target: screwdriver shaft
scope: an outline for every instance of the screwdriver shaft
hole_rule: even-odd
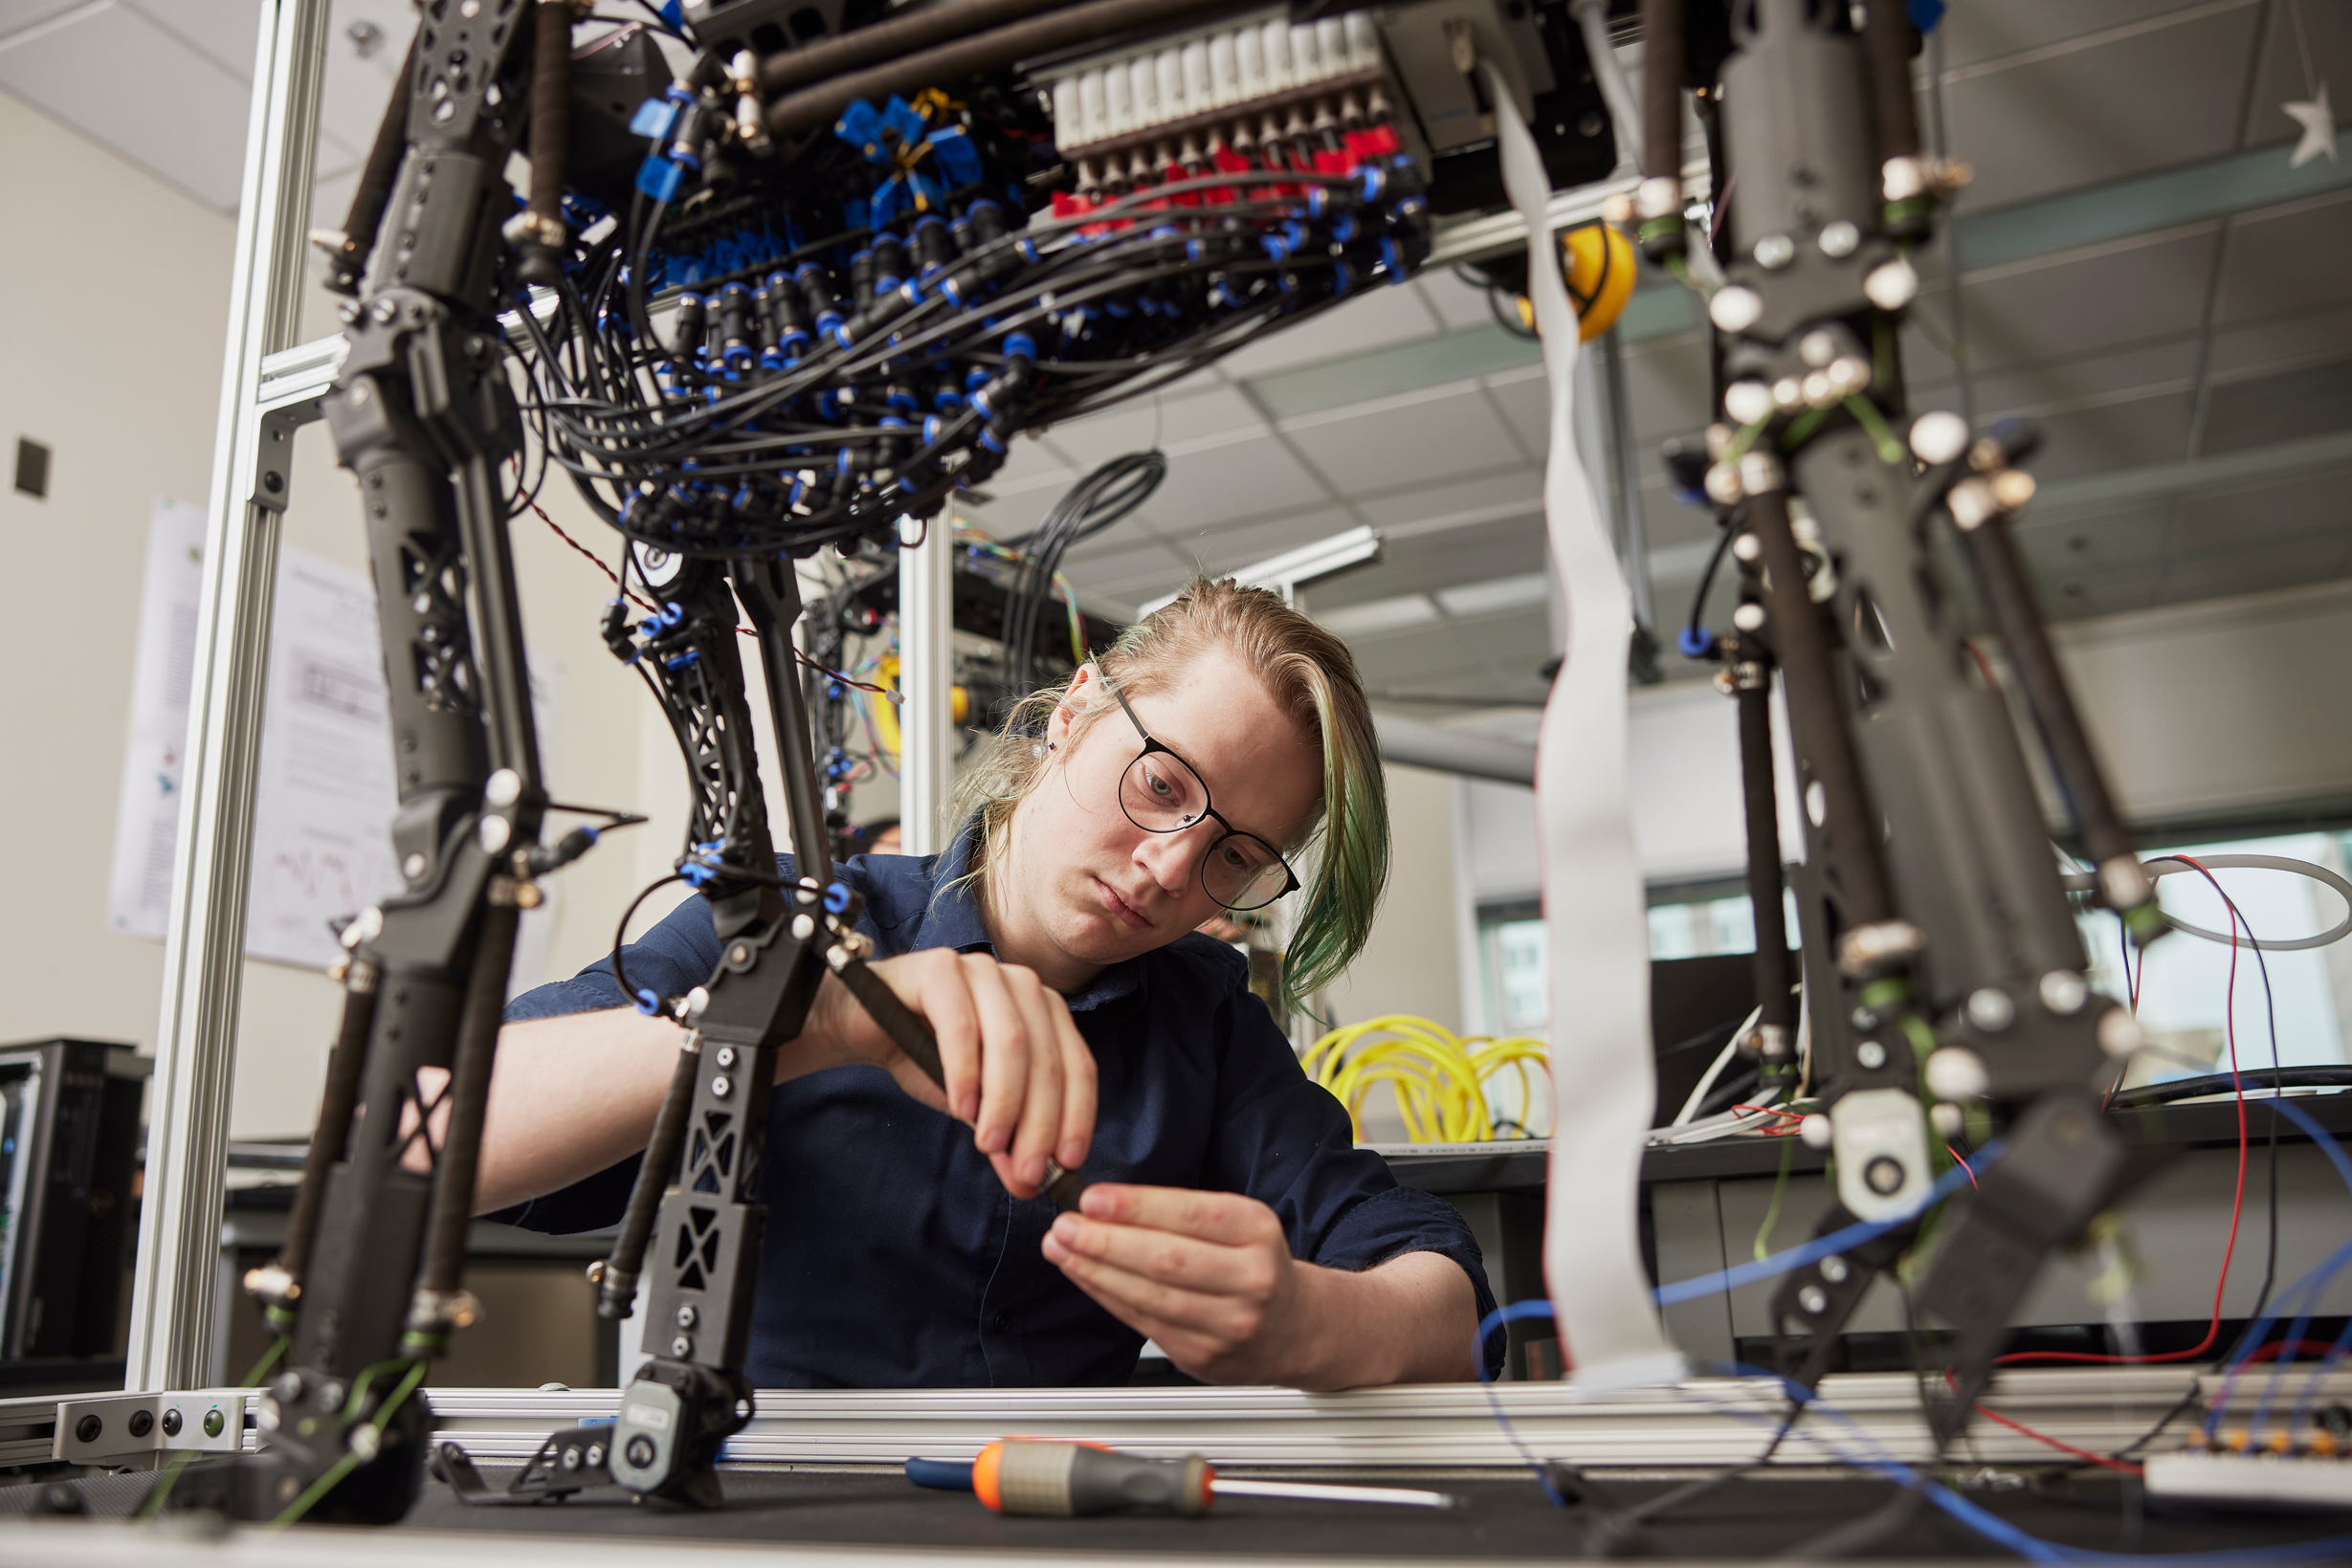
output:
[[[1458,1502],[1451,1494],[1426,1490],[1230,1479],[1221,1475],[1210,1480],[1210,1491],[1217,1495],[1239,1495],[1451,1509]]]

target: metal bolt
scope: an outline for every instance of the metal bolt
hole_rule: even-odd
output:
[[[162,1429],[166,1437],[178,1437],[183,1427],[183,1420],[180,1410],[175,1406],[164,1412],[161,1422]]]
[[[2061,970],[2045,974],[2039,982],[2038,990],[2044,1005],[2052,1012],[2064,1016],[2070,1016],[2081,1009],[2088,998],[2088,987],[2081,976],[2073,972]]]
[[[1826,1292],[1820,1286],[1808,1284],[1800,1290],[1798,1299],[1803,1310],[1809,1314],[1818,1315],[1826,1312],[1829,1302]]]
[[[680,1335],[673,1337],[670,1346],[671,1353],[674,1357],[684,1358],[691,1354],[692,1342],[688,1336]]]
[[[1850,1270],[1844,1258],[1836,1254],[1832,1254],[1820,1260],[1818,1267],[1820,1272],[1831,1284],[1841,1284],[1849,1277]]]
[[[710,1085],[711,1093],[716,1097],[726,1098],[732,1088],[731,1080],[724,1074],[714,1076]]]
[[[127,1424],[130,1436],[136,1439],[146,1437],[152,1430],[154,1425],[154,1417],[152,1413],[144,1409],[134,1411],[128,1419]]]
[[[1818,243],[1824,254],[1833,257],[1841,258],[1851,254],[1859,247],[1860,235],[1857,226],[1849,221],[1840,220],[1827,225],[1820,233]]]
[[[82,1416],[76,1425],[76,1437],[78,1442],[85,1445],[96,1443],[102,1436],[104,1424],[102,1419],[94,1413]]]
[[[632,1437],[626,1447],[625,1454],[627,1462],[631,1467],[641,1469],[651,1467],[655,1457],[655,1448],[652,1440],[642,1435]]]
[[[1786,234],[1774,233],[1764,236],[1757,241],[1752,254],[1758,265],[1767,270],[1778,270],[1788,265],[1796,256],[1796,244]]]
[[[205,1435],[209,1438],[217,1438],[221,1433],[225,1424],[222,1411],[217,1407],[212,1407],[205,1416],[202,1424]]]
[[[421,852],[413,851],[403,859],[402,868],[404,876],[410,880],[418,879],[424,874],[428,867],[427,857]]]
[[[1786,376],[1775,382],[1772,389],[1776,406],[1785,410],[1794,410],[1805,406],[1804,382],[1800,377]]]
[[[729,962],[740,965],[748,962],[750,959],[750,950],[746,944],[739,943],[729,949]]]
[[[733,1047],[721,1047],[715,1054],[715,1065],[721,1070],[731,1070],[736,1064],[737,1054]],[[681,1311],[689,1311],[692,1309],[681,1309]]]
[[[692,1304],[678,1306],[676,1314],[677,1325],[681,1329],[691,1329],[696,1326],[698,1319],[697,1310]]]
[[[369,314],[378,324],[388,324],[394,320],[397,313],[397,307],[394,301],[388,298],[378,300],[370,309]]]
[[[586,1463],[591,1468],[599,1467],[605,1462],[605,1451],[601,1444],[591,1444],[586,1450]]]
[[[2015,1004],[2007,992],[1996,987],[1986,986],[1972,992],[1967,999],[1965,1009],[1969,1022],[1977,1028],[1986,1033],[1997,1033],[2006,1029],[2015,1019]]]
[[[1855,1052],[1857,1062],[1866,1070],[1876,1071],[1884,1067],[1887,1059],[1886,1049],[1880,1042],[1874,1040],[1864,1040],[1857,1045]]]
[[[567,1448],[563,1451],[560,1463],[565,1470],[577,1470],[582,1463],[582,1455],[579,1449]]]
[[[1869,1162],[1864,1171],[1864,1181],[1873,1192],[1882,1196],[1891,1196],[1904,1184],[1905,1173],[1900,1163],[1891,1156],[1881,1155]]]

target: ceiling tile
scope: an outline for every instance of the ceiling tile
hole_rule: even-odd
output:
[[[1541,606],[1456,626],[1461,639],[1509,678],[1520,693],[1541,694],[1546,685],[1539,672],[1553,652],[1548,610]]]
[[[2252,0],[2216,11],[2210,5],[2183,8],[2178,22],[2058,54],[2036,52],[1946,71],[1943,99],[1952,145],[1977,171],[1961,201],[1965,210],[1979,210],[2234,151],[2236,111],[2262,7]]]
[[[1367,523],[1385,530],[1424,526],[1447,519],[1494,513],[1499,507],[1540,519],[1543,483],[1542,471],[1531,465],[1522,465],[1431,486],[1420,486],[1356,501],[1356,511]]]
[[[2173,545],[2184,557],[2216,553],[2241,547],[2266,547],[2317,538],[2352,541],[2352,470],[2339,469],[2262,485],[2251,485],[2216,494],[2184,497],[2174,504]]]
[[[1341,303],[1305,322],[1275,331],[1218,362],[1229,378],[1243,379],[1436,334],[1441,326],[1420,295],[1409,287],[1381,286]]]
[[[1645,343],[1628,349],[1623,357],[1629,415],[1638,439],[1653,445],[1655,439],[1697,430],[1707,422],[1711,397],[1709,353],[1703,338]]]
[[[0,0],[0,43],[20,33],[87,4],[89,0]]]
[[[2046,0],[1971,0],[1970,4],[1948,9],[1940,32],[1943,64],[1947,70],[1974,65],[2108,31],[2181,9],[2185,0],[2071,0],[2063,6],[2049,5]]]
[[[2222,551],[2190,556],[2176,556],[2165,574],[2161,591],[2162,602],[2175,604],[2308,585],[2352,575],[2352,531],[2330,537],[2307,538],[2262,545],[2240,544]]]
[[[1149,450],[1157,436],[1163,451],[1178,452],[1186,442],[1263,425],[1248,399],[1232,386],[1221,384],[1190,395],[1175,396],[1165,392],[1139,397],[1111,410],[1051,427],[1045,433],[1046,442],[1084,472],[1125,453]]]
[[[1969,367],[1977,376],[2199,329],[2220,231],[2216,224],[2186,233],[2119,246],[2105,246],[2035,264],[2008,267],[1964,279],[1963,320]],[[1943,295],[1927,306],[1933,326],[1942,330],[1949,320]]]
[[[1449,269],[1423,274],[1410,287],[1419,292],[1430,308],[1448,331],[1491,324],[1494,319],[1485,288],[1465,281]]]
[[[1544,571],[1536,571],[1438,590],[1435,596],[1441,607],[1450,615],[1459,619],[1498,615],[1546,604],[1551,595],[1549,574]]]
[[[1679,499],[1672,490],[1662,485],[1642,490],[1644,529],[1648,541],[1653,549],[1676,547],[1697,541],[1712,545],[1719,533],[1712,509],[1693,506]]]
[[[1064,562],[1082,561],[1135,549],[1145,545],[1165,543],[1162,536],[1138,514],[1129,514],[1101,532],[1071,546],[1065,554]]]
[[[1332,499],[1320,480],[1270,434],[1254,434],[1170,455],[1168,476],[1144,508],[1144,515],[1163,535],[1298,509]]]
[[[1329,586],[1317,589],[1314,602],[1319,611],[1405,595],[1436,592],[1447,588],[1543,571],[1546,555],[1544,529],[1540,514],[1526,517],[1384,538],[1381,560],[1336,579]]]
[[[2137,388],[2177,385],[2185,388],[2196,369],[2196,346],[2192,340],[2178,339],[2165,342],[2137,346],[1975,378],[1975,398],[1980,420],[2121,396]]]
[[[1284,423],[1284,433],[1342,495],[1366,495],[1432,478],[1524,466],[1524,458],[1476,384],[1359,408],[1341,416],[1313,416]]]
[[[1082,592],[1106,585],[1120,585],[1141,578],[1182,571],[1186,564],[1163,543],[1155,541],[1077,562],[1065,559],[1060,570]]]
[[[1440,609],[1426,594],[1411,594],[1387,598],[1329,610],[1317,609],[1316,618],[1330,630],[1348,639],[1368,639],[1435,625],[1443,619]]]
[[[5,88],[148,169],[215,210],[233,211],[238,204],[250,94],[243,82],[123,5],[100,3],[69,22],[0,43],[0,88]]]
[[[2313,80],[2338,83],[2340,92],[2352,82],[2352,8],[2319,0],[2295,0],[2293,15],[2284,14],[2285,7],[2274,5],[2251,97],[2252,112],[2247,131],[2250,145],[2300,137],[2300,125],[2284,114],[2281,103],[2310,99]],[[2336,110],[2340,127],[2345,121],[2345,109]],[[2302,52],[2308,47],[2308,66]]]
[[[2268,376],[2230,381],[2209,386],[2198,455],[2207,456],[2325,433],[2352,427],[2352,360],[2343,360]]]
[[[262,8],[253,0],[122,0],[156,26],[202,55],[250,87],[256,55]]]
[[[2352,304],[2298,313],[2286,319],[2219,330],[2214,335],[2208,370],[2216,378],[2283,367],[2325,358],[2352,357]]]
[[[1375,692],[1394,685],[1453,686],[1470,681],[1484,682],[1487,674],[1476,657],[1464,649],[1450,627],[1439,625],[1399,634],[1348,639],[1365,687]]]
[[[1361,526],[1350,512],[1337,508],[1324,507],[1223,529],[1168,530],[1167,544],[1177,554],[1210,575],[1229,573]]]
[[[1540,460],[1547,453],[1550,436],[1550,401],[1547,384],[1538,366],[1534,374],[1490,377],[1485,382],[1488,396],[1506,427],[1518,439],[1523,455]]]
[[[2153,569],[2135,572],[2067,578],[2054,591],[2043,591],[2038,602],[2045,619],[2054,624],[2119,614],[2147,608],[2164,601],[2163,597],[2163,578],[2161,570]]]
[[[2341,190],[2266,213],[2237,219],[2232,226],[2214,319],[2223,323],[2352,301],[2352,279],[2342,262],[2352,251],[2352,190]]]
[[[2045,444],[2029,466],[2037,479],[2046,484],[2060,479],[2181,459],[2185,454],[2190,400],[2184,390],[2036,417]],[[1994,417],[1981,411],[1980,418]]]
[[[334,0],[327,43],[321,126],[364,160],[396,87],[399,68],[416,29],[416,10],[406,0]],[[370,55],[363,58],[349,33],[354,25],[365,22],[373,26],[381,36]]]
[[[2061,585],[2068,580],[2149,572],[2159,568],[2171,550],[2171,503],[2163,502],[2096,517],[2065,519],[2049,524],[2018,527],[2015,534],[2018,550],[2045,603],[2060,595]]]

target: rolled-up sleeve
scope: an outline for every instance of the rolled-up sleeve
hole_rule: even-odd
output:
[[[1270,1205],[1285,1225],[1294,1256],[1332,1269],[1362,1272],[1409,1252],[1431,1251],[1456,1262],[1472,1284],[1479,1321],[1496,1307],[1478,1245],[1461,1214],[1440,1197],[1399,1185],[1378,1154],[1355,1147],[1351,1118],[1336,1098],[1307,1077],[1263,1004],[1237,982],[1218,1022],[1225,1040],[1214,1125],[1205,1172],[1209,1184],[1248,1194]],[[1502,1337],[1482,1349],[1491,1376],[1502,1366]]]

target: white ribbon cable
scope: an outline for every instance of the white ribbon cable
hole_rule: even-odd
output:
[[[1528,225],[1529,286],[1542,341],[1550,398],[1545,505],[1551,556],[1567,601],[1568,645],[1542,720],[1537,762],[1538,830],[1548,944],[1552,1069],[1558,1111],[1548,1157],[1545,1277],[1577,1385],[1596,1390],[1679,1380],[1685,1364],[1663,1332],[1641,1258],[1637,1216],[1639,1167],[1654,1109],[1645,887],[1633,843],[1628,780],[1628,663],[1632,623],[1629,591],[1574,439],[1572,387],[1580,337],[1547,215],[1550,183],[1506,79],[1482,59],[1507,192]]]

